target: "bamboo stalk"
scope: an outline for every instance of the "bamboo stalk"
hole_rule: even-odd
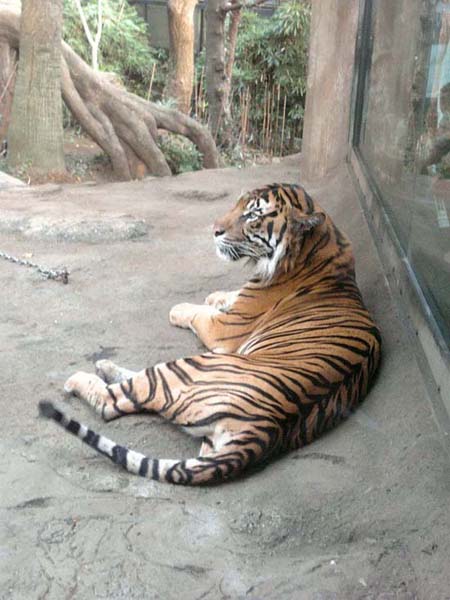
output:
[[[273,129],[274,113],[275,86],[276,85],[273,85],[272,88],[271,93],[270,112],[269,127],[269,131],[268,144],[267,151],[270,156],[272,156]]]
[[[270,91],[267,86],[267,90],[266,105],[267,103],[266,112],[266,119],[265,138],[265,146],[267,149],[268,136],[269,126],[270,106]]]
[[[243,91],[243,125],[241,139],[241,144],[245,147],[247,140],[248,118],[247,112],[248,108],[248,95],[249,89],[247,86]]]
[[[194,86],[194,100],[193,98],[194,106],[194,114],[195,118],[198,118],[198,83],[197,78],[195,75]]]
[[[268,154],[269,148],[270,139],[271,121],[271,103],[272,95],[270,90],[268,90],[267,103],[267,112],[266,133],[266,151]]]
[[[248,129],[249,121],[250,97],[251,99],[249,88],[246,88],[245,92],[242,93],[242,115],[241,138],[241,144],[244,148],[246,145],[246,141]]]
[[[198,98],[200,107],[200,119],[203,121],[205,117],[205,109],[203,97],[203,88],[204,72],[204,68],[203,66],[201,71],[200,78],[200,82]]]
[[[277,139],[278,141],[279,130],[279,126],[280,106],[280,88],[281,88],[280,84],[277,84],[277,95],[276,116],[276,120],[275,141],[275,148],[276,150]]]
[[[118,21],[121,21],[122,19],[123,13],[125,8],[126,0],[122,0],[120,7],[120,13],[119,11]]]
[[[243,144],[242,143],[243,128],[244,122],[244,111],[243,96],[243,92],[241,89],[239,92],[239,108],[240,122],[239,143]]]
[[[267,99],[267,82],[266,80],[264,93],[263,108],[263,115],[262,136],[261,145],[264,149],[265,140],[266,122],[267,111],[266,113]]]
[[[250,130],[250,120],[249,118],[251,114],[251,96],[250,87],[248,90],[247,104],[246,113],[246,134],[247,138]]]
[[[149,86],[147,94],[147,101],[149,100],[151,95],[153,83],[157,65],[156,61],[153,65],[152,70]]]
[[[242,89],[239,93],[239,97],[240,117],[240,132],[239,141],[241,145],[243,142],[244,120],[245,118],[244,111],[244,95]]]
[[[268,118],[267,120],[268,112],[267,91],[267,87],[264,94],[264,108],[265,118],[263,124],[263,141],[262,145],[263,153],[265,148],[267,136],[267,124]]]
[[[240,91],[240,101],[241,121],[240,142],[243,147],[245,144],[245,139],[246,117],[246,96],[248,88],[244,91]]]
[[[282,156],[283,149],[284,135],[285,129],[286,113],[286,109],[287,97],[285,94],[284,99],[283,111],[282,124],[282,130],[280,146],[280,156]]]
[[[246,92],[241,92],[241,96],[240,103],[242,113],[241,114],[241,145],[245,145],[245,121],[246,117],[245,112],[246,108],[245,99],[245,95],[247,90],[244,91]]]

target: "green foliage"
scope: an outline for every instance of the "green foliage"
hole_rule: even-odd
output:
[[[202,166],[202,162],[201,155],[192,142],[183,136],[172,134],[168,134],[160,137],[158,144],[164,154],[172,173],[177,174],[189,171],[201,170]]]
[[[270,18],[264,18],[253,12],[243,12],[236,50],[236,56],[233,75],[234,107],[240,111],[242,107],[239,105],[241,94],[248,89],[251,95],[250,118],[253,123],[253,141],[257,142],[257,130],[261,131],[263,125],[265,100],[268,101],[268,92],[274,98],[273,102],[277,120],[282,119],[284,101],[286,97],[286,120],[285,127],[287,134],[292,138],[289,143],[292,147],[293,137],[301,131],[303,119],[307,72],[310,18],[310,6],[308,2],[297,0],[291,0],[283,3]],[[273,129],[281,130],[282,124],[277,122]]]
[[[261,80],[270,84],[279,84],[284,88],[289,88],[289,93],[302,100],[306,90],[306,75],[308,51],[310,8],[307,4],[298,0],[292,0],[280,6],[271,18],[264,18],[253,12],[244,12],[237,44],[234,76],[239,85],[246,84]]]
[[[99,52],[99,65],[101,70],[114,72],[128,89],[143,96],[147,95],[154,65],[156,65],[152,90],[152,98],[160,96],[167,73],[163,66],[166,62],[167,53],[163,50],[158,50],[150,47],[147,25],[139,16],[135,8],[129,5],[127,0],[110,0],[103,3],[103,26]],[[64,23],[63,36],[65,40],[86,62],[91,63],[91,51],[76,7],[73,0],[64,0]],[[82,4],[85,15],[93,36],[97,30],[98,0],[82,0]]]
[[[437,166],[437,172],[442,179],[450,179],[450,165],[448,162],[442,161]]]

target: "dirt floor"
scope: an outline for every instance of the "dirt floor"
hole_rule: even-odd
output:
[[[137,369],[156,362],[194,353],[201,347],[189,332],[170,327],[167,317],[171,306],[182,301],[199,302],[212,290],[234,288],[247,277],[246,267],[219,262],[213,250],[211,231],[212,220],[228,208],[240,192],[273,181],[299,181],[299,158],[294,157],[260,167],[197,172],[176,177],[121,184],[4,189],[0,198],[0,250],[49,266],[67,266],[71,273],[69,285],[46,280],[32,270],[0,259],[1,412],[0,429],[0,599],[160,599],[405,600],[450,600],[450,465],[443,432],[436,424],[422,377],[385,283],[362,213],[345,171],[309,189],[354,241],[359,280],[364,296],[384,335],[384,361],[379,378],[363,406],[345,423],[309,447],[293,453],[242,480],[213,488],[192,489],[160,484],[126,474],[50,423],[37,418],[37,401],[50,398],[118,442],[158,457],[187,457],[197,454],[196,442],[155,417],[131,417],[104,424],[80,401],[62,399],[62,382],[77,369],[91,370],[99,357],[111,357],[119,364]]]

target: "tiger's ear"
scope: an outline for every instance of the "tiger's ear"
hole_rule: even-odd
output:
[[[325,220],[325,214],[320,212],[314,212],[310,214],[304,214],[297,210],[293,210],[291,215],[292,223],[292,227],[295,233],[299,234],[306,231],[309,231],[318,226],[323,224]]]

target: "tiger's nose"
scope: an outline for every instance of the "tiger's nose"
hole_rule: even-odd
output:
[[[217,237],[218,237],[224,234],[225,233],[225,229],[219,224],[218,223],[214,223],[213,228],[214,236]]]

